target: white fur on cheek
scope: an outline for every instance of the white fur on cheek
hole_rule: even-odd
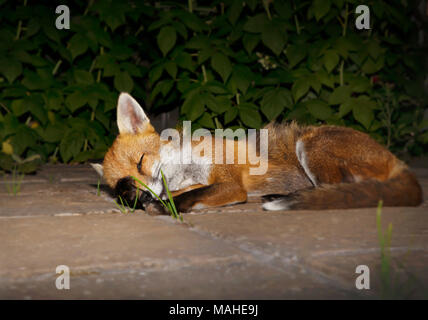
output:
[[[181,149],[174,147],[172,143],[164,144],[160,149],[160,162],[152,165],[152,174],[153,178],[161,179],[160,171],[161,169],[164,174],[168,184],[168,188],[173,191],[185,188],[194,184],[208,184],[208,179],[211,169],[211,165],[201,157],[195,157],[194,155],[191,162],[190,159],[185,159],[185,163],[181,163],[183,153]]]
[[[154,180],[147,185],[150,189],[164,200],[165,198],[166,200],[166,196],[162,194],[163,188],[163,184],[161,180],[155,179],[157,180]],[[150,193],[154,199],[155,198],[156,198],[153,194],[152,195],[150,191]]]

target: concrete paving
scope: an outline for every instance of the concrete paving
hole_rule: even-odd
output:
[[[202,210],[184,215],[184,224],[166,216],[149,216],[141,210],[124,214],[115,206],[109,189],[101,184],[99,195],[97,191],[98,178],[93,169],[85,165],[46,165],[37,174],[24,176],[19,194],[13,196],[6,190],[12,177],[8,176],[0,183],[0,299],[308,299],[364,299],[393,298],[427,299],[428,292],[428,201],[418,208],[382,208],[382,230],[392,223],[391,242],[386,251],[389,262],[389,278],[384,268],[377,228],[375,208],[346,210],[265,212],[261,208],[258,195],[251,196],[248,203],[228,207]],[[58,290],[55,285],[57,277],[56,268],[61,264],[70,268],[70,290]],[[356,267],[360,265],[367,265],[370,271],[370,289],[357,289],[355,283],[357,276]],[[424,189],[424,197],[428,200],[428,170],[419,164],[414,169]]]

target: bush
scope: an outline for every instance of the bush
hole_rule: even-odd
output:
[[[0,1],[2,26],[0,32],[0,137],[2,141],[0,167],[9,170],[16,165],[24,172],[33,171],[41,162],[79,162],[102,157],[117,133],[115,122],[116,99],[120,91],[130,92],[153,113],[171,110],[179,106],[182,119],[192,120],[195,128],[247,127],[258,128],[272,120],[295,120],[304,124],[333,124],[349,126],[368,133],[395,152],[420,155],[428,143],[427,121],[423,121],[426,104],[423,78],[426,73],[422,48],[417,46],[418,25],[410,19],[418,1],[372,1],[367,3],[371,10],[371,30],[355,30],[355,11],[358,1],[331,0],[299,1],[212,1],[206,4],[174,1],[142,5],[135,1],[97,0],[70,4],[71,30],[55,29],[55,6]]]

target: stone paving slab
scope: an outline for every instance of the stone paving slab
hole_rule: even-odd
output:
[[[390,259],[390,280],[384,286],[389,286],[390,288],[386,293],[382,293],[382,270],[380,254],[379,250],[372,250],[372,252],[349,252],[345,254],[326,253],[326,254],[314,256],[315,257],[305,265],[309,265],[311,270],[315,270],[333,281],[341,283],[345,287],[355,283],[358,274],[352,272],[359,265],[366,265],[370,271],[370,290],[360,292],[366,299],[370,297],[392,299],[428,299],[428,276],[427,272],[428,251],[401,247],[399,248],[391,248]]]
[[[262,212],[259,196],[251,195],[248,203],[221,208],[207,209],[184,215],[185,223],[181,224],[168,217],[152,217],[139,210],[132,214],[119,214],[109,190],[102,185],[100,195],[97,195],[98,176],[88,165],[66,166],[44,166],[37,174],[25,176],[18,196],[8,194],[5,180],[0,182],[0,298],[7,299],[70,299],[166,298],[189,299],[270,299],[333,298],[346,299],[379,298],[381,290],[381,262],[378,235],[376,227],[376,208],[347,210]],[[384,228],[392,222],[391,266],[395,279],[393,284],[411,284],[414,278],[417,284],[410,296],[406,290],[398,290],[397,297],[427,298],[428,276],[426,272],[428,264],[428,169],[417,167],[415,171],[424,190],[424,204],[417,208],[382,208],[382,224]],[[54,287],[55,267],[62,263],[71,267],[71,290],[61,292]],[[355,289],[355,267],[361,263],[370,267],[372,290],[362,291]]]
[[[190,231],[186,225],[175,222],[170,218],[156,218],[136,213],[127,216],[116,214],[77,216],[71,217],[43,217],[3,219],[0,230],[0,298],[19,298],[176,298],[180,299],[187,298],[292,298],[310,294],[314,297],[352,297],[351,293],[324,286],[322,281],[296,266],[290,266],[286,268],[276,268],[254,257],[250,252],[245,252],[228,243]],[[70,266],[72,290],[64,292],[55,288],[55,268],[59,265]]]
[[[243,213],[232,213],[193,215],[186,216],[186,221],[190,222],[195,230],[232,242],[244,251],[260,252],[260,258],[271,259],[270,263],[278,267],[293,265],[299,265],[326,278],[331,287],[336,285],[347,291],[355,288],[355,270],[358,265],[368,265],[373,271],[372,278],[377,285],[372,289],[371,296],[380,294],[379,288],[380,274],[378,267],[381,261],[380,248],[376,223],[376,209],[366,209],[311,211],[265,212],[261,214]],[[414,297],[421,297],[428,293],[428,276],[426,272],[428,265],[428,213],[426,208],[382,208],[382,224],[384,228],[391,222],[393,229],[390,249],[394,258],[401,263],[405,252],[406,262],[405,267],[412,271],[412,275],[416,276],[420,285]],[[405,282],[403,275],[398,282]]]
[[[42,217],[6,219],[2,220],[0,230],[0,278],[15,278],[39,275],[50,272],[58,265],[67,265],[71,268],[101,268],[115,266],[145,265],[155,268],[167,268],[176,264],[182,264],[210,259],[228,259],[241,252],[230,248],[219,248],[213,243],[194,233],[188,232],[186,226],[163,221],[143,214],[135,213],[131,215],[116,214],[63,217]]]
[[[5,193],[0,193],[0,216],[22,216],[84,214],[114,212],[118,212],[119,210],[114,203],[112,198],[105,190],[100,190],[100,195],[97,197],[97,184],[76,182],[71,184],[59,183],[32,183],[23,185],[19,195],[15,196]]]
[[[299,274],[293,269],[286,271],[280,271],[255,263],[242,260],[224,263],[211,263],[200,265],[187,265],[180,268],[166,271],[158,270],[148,270],[141,268],[105,270],[86,274],[71,275],[70,282],[70,290],[57,290],[54,285],[55,277],[51,274],[43,277],[22,279],[14,281],[2,281],[0,292],[0,298],[5,299],[176,299],[180,300],[189,299],[244,299],[357,299],[361,297],[355,292],[351,293],[327,285],[323,282],[312,279],[303,273]]]
[[[91,167],[84,165],[77,165],[73,166],[59,165],[56,166],[48,165],[43,167],[36,175],[27,175],[23,178],[19,194],[15,196],[8,192],[6,185],[12,181],[10,174],[0,182],[0,217],[9,216],[59,215],[73,214],[102,213],[116,211],[120,211],[115,205],[111,196],[111,192],[101,181],[99,191],[97,189],[99,177]]]

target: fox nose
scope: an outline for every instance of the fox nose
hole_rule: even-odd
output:
[[[139,201],[143,203],[148,202],[153,200],[153,198],[149,192],[147,191],[142,191],[141,195],[139,197]]]

